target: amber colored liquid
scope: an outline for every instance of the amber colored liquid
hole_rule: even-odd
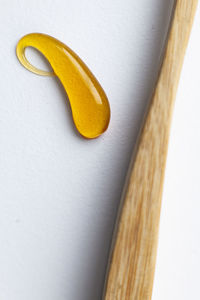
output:
[[[77,129],[81,135],[87,138],[94,138],[99,136],[107,129],[110,118],[110,106],[106,94],[97,80],[92,73],[80,58],[67,46],[53,37],[44,34],[36,33],[32,33],[21,38],[17,45],[16,52],[19,60],[25,68],[39,75],[56,75],[60,80],[68,96],[72,111],[73,119]],[[50,64],[54,72],[48,72],[37,69],[29,63],[25,56],[25,51],[26,47],[34,47],[43,54]]]

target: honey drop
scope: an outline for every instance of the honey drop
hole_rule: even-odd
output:
[[[22,65],[30,71],[39,75],[48,76],[57,76],[61,82],[68,96],[70,103],[74,122],[77,129],[82,136],[90,139],[95,138],[102,134],[108,128],[110,117],[110,106],[106,95],[103,89],[95,77],[89,69],[76,53],[75,53],[67,46],[58,40],[46,34],[32,33],[21,38],[17,45],[16,52],[18,58]],[[40,70],[30,64],[25,55],[25,50],[27,47],[31,47],[35,48],[43,54],[50,64],[54,72],[51,72]]]

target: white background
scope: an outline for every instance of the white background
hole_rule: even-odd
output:
[[[64,0],[60,1],[42,0],[1,0],[0,21],[1,42],[0,51],[0,226],[0,299],[5,300],[100,300],[110,242],[116,213],[130,157],[146,105],[152,90],[155,80],[173,1],[159,0],[95,0]],[[174,112],[167,167],[161,218],[160,237],[153,300],[179,300],[200,299],[199,282],[200,256],[200,174],[200,120],[199,116],[200,106],[199,70],[200,64],[200,22],[198,10],[183,70]],[[64,91],[56,79],[37,76],[24,69],[19,63],[15,55],[15,46],[20,37],[31,32],[41,32],[49,34],[64,42],[80,55],[97,77],[106,91],[111,105],[112,117],[108,131],[98,139],[88,141],[80,137],[75,131]],[[37,66],[46,67],[45,63],[34,53],[29,51],[29,55]]]

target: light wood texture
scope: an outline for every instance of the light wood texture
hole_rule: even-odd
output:
[[[184,56],[190,33],[198,0],[177,0],[174,9],[174,13],[168,40],[162,65],[155,90],[149,108],[137,145],[131,164],[127,179],[122,201],[113,243],[103,298],[105,300],[147,300],[151,299],[156,256],[161,200],[166,159],[172,111]]]

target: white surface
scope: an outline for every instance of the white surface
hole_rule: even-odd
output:
[[[59,1],[35,0],[1,0],[0,88],[1,93],[0,110],[0,243],[0,299],[5,300],[100,300],[112,230],[129,160],[144,110],[153,86],[173,1],[157,0],[126,1],[112,0]],[[200,204],[199,179],[200,159],[199,117],[200,105],[199,73],[200,59],[200,22],[197,17],[195,24],[183,71],[174,114],[162,210],[159,248],[153,300],[173,300],[200,299],[199,282],[200,256],[200,220],[199,216]],[[15,46],[20,37],[29,32],[43,32],[54,36],[70,46],[88,65],[104,87],[111,104],[112,117],[109,129],[101,138],[90,141],[84,140],[76,134],[62,88],[55,79],[36,76],[21,67],[15,56]],[[43,63],[35,57],[36,64]]]

